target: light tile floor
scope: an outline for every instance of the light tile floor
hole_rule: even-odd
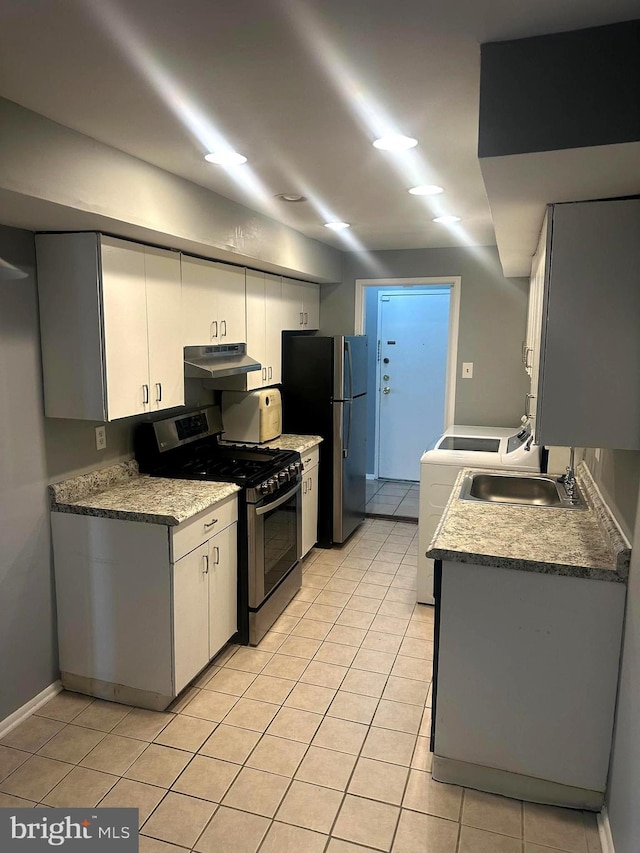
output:
[[[398,517],[418,520],[418,510],[419,486],[418,482],[393,480],[376,479],[366,481],[366,503],[365,512],[367,516]]]
[[[433,608],[415,604],[416,528],[414,524],[377,520],[367,521],[342,549],[313,550],[304,563],[303,588],[257,649],[229,645],[164,714],[142,710],[62,692],[5,737],[0,744],[0,806],[128,806],[140,809],[140,853],[322,853],[365,853],[370,850],[403,853],[601,853],[593,814],[534,805],[435,782],[431,777],[430,726]]]

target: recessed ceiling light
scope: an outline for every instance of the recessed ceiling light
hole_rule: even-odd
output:
[[[283,192],[275,195],[275,197],[283,201],[291,203],[306,202],[307,198],[304,196],[296,193],[290,192]]]
[[[333,222],[328,222],[323,225],[328,228],[338,231],[351,227],[349,223],[338,221],[331,221]]]
[[[426,196],[439,194],[443,192],[443,188],[439,186],[435,185],[421,185],[409,189],[408,192],[413,195]]]
[[[452,224],[461,221],[460,217],[452,215],[443,215],[445,216],[436,217],[431,221],[441,224]]]
[[[373,143],[373,146],[381,150],[394,151],[401,151],[413,148],[418,144],[417,140],[413,138],[397,134],[394,134],[376,139]]]
[[[227,166],[241,165],[247,162],[247,158],[243,155],[237,152],[231,151],[222,151],[220,152],[211,152],[205,155],[204,159],[208,162],[218,165]]]

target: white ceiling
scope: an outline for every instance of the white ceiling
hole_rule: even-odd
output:
[[[476,154],[480,43],[620,22],[637,17],[638,0],[300,0],[3,0],[0,9],[0,96],[286,223],[308,236],[344,249],[383,249],[495,244],[495,233]],[[249,164],[229,170],[206,164],[202,155],[221,138],[248,157]],[[371,146],[372,139],[391,129],[418,138],[419,147],[402,155],[379,151]],[[429,200],[409,195],[406,189],[418,183],[440,183],[446,192]],[[322,227],[326,218],[338,218],[353,224],[343,237]],[[308,204],[284,204],[273,196],[289,190],[307,195]],[[463,221],[453,228],[435,224],[430,219],[441,213],[456,213]]]

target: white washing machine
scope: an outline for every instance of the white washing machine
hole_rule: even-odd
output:
[[[457,425],[450,426],[437,441],[432,449],[428,449],[421,457],[421,467],[419,501],[418,536],[417,597],[419,603],[433,604],[433,560],[425,556],[442,514],[451,494],[452,486],[462,468],[504,468],[540,473],[541,447],[531,445],[531,424],[527,423],[519,428],[484,427]]]

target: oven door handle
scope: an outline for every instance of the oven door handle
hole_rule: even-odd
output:
[[[285,503],[295,494],[300,490],[302,483],[298,482],[295,486],[282,496],[264,506],[255,509],[255,513],[257,516],[261,516]]]

